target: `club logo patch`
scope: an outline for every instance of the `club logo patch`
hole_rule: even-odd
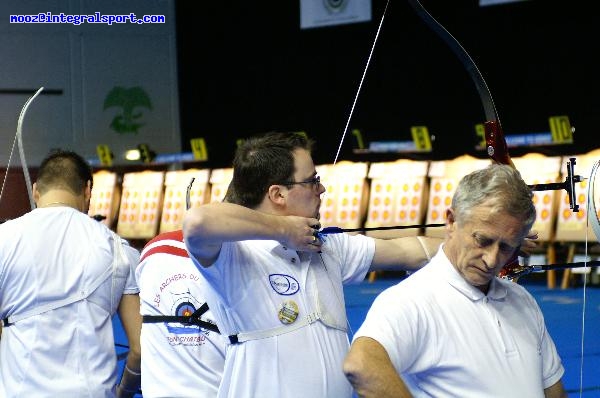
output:
[[[192,303],[188,302],[184,302],[180,304],[179,304],[176,309],[176,315],[179,316],[191,316],[196,310],[196,309]]]
[[[289,275],[279,274],[270,274],[269,277],[269,281],[271,286],[275,292],[281,295],[291,295],[296,294],[299,290],[299,284],[297,280],[293,277]]]

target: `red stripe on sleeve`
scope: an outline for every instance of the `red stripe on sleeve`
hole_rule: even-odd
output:
[[[147,247],[152,244],[157,244],[156,246],[148,250],[144,253],[140,259],[140,262],[147,258],[149,256],[153,254],[160,253],[178,256],[183,257],[190,257],[185,249],[169,245],[166,241],[170,240],[174,240],[179,242],[183,242],[183,237],[182,230],[177,230],[163,233],[158,235],[147,243],[145,247]],[[164,244],[160,243],[165,240]]]
[[[189,258],[188,252],[184,249],[165,244],[166,245],[156,246],[149,250],[140,258],[140,262],[142,261],[151,255],[158,253],[160,253],[172,255]]]

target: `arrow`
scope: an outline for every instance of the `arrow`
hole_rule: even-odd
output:
[[[347,228],[347,229],[336,227],[326,227],[315,233],[321,235],[335,234],[339,233],[354,232],[362,232],[378,230],[383,230],[406,229],[422,228],[437,227],[442,227],[446,224],[423,224],[421,225],[410,225],[392,226],[374,227],[366,228],[368,227],[358,228]]]

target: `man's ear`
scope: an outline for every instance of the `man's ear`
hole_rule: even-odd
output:
[[[447,232],[451,232],[455,230],[456,226],[456,219],[454,211],[451,207],[446,210],[446,222],[445,220],[446,228]]]
[[[91,181],[88,180],[86,184],[86,186],[84,190],[84,200],[88,207],[91,199],[91,194],[92,186]]]
[[[36,204],[36,206],[40,198],[40,194],[38,190],[37,189],[37,184],[35,181],[32,186],[33,199]]]
[[[268,196],[270,201],[277,205],[281,206],[285,204],[286,202],[287,190],[284,189],[282,185],[271,185],[268,190]]]

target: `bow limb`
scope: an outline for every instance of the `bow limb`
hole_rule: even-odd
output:
[[[24,105],[19,116],[17,127],[16,136],[21,164],[25,180],[29,198],[30,204],[32,211],[36,207],[34,202],[32,188],[31,179],[26,160],[23,146],[22,135],[22,126],[25,115],[29,106],[36,97],[40,94],[44,87],[40,87],[37,92],[28,99]],[[11,152],[12,155],[12,149]]]
[[[407,0],[410,4],[425,23],[441,37],[448,45],[459,59],[469,74],[479,94],[485,114],[486,120],[484,126],[487,150],[489,156],[497,163],[509,165],[516,169],[508,153],[508,147],[505,140],[500,121],[491,93],[482,75],[474,61],[464,48],[422,5],[418,0]],[[506,267],[511,267],[518,266],[518,254],[507,263]]]
[[[598,218],[598,210],[595,203],[595,186],[596,174],[600,165],[600,160],[594,163],[589,179],[587,195],[587,201],[588,203],[586,207],[588,212],[587,217],[587,223],[591,226],[595,236],[596,236],[596,240],[600,242],[600,222]],[[587,252],[587,246],[586,248],[586,254]],[[586,241],[587,244],[587,238]]]
[[[35,203],[33,199],[33,196],[31,180],[24,153],[22,138],[22,126],[24,117],[27,110],[32,101],[40,94],[44,87],[40,87],[37,92],[28,99],[24,105],[21,111],[18,119],[16,132],[11,149],[7,163],[6,170],[0,191],[0,201],[1,201],[7,179],[7,177],[11,162],[14,150],[16,144],[18,144],[20,159],[28,193],[30,204],[32,211],[35,207]]]
[[[459,59],[469,74],[479,94],[483,107],[486,119],[484,125],[488,155],[497,163],[514,165],[508,154],[507,146],[502,129],[499,117],[490,91],[482,75],[474,61],[464,48],[422,5],[418,0],[408,0],[409,3],[425,23],[441,37],[452,50]]]

